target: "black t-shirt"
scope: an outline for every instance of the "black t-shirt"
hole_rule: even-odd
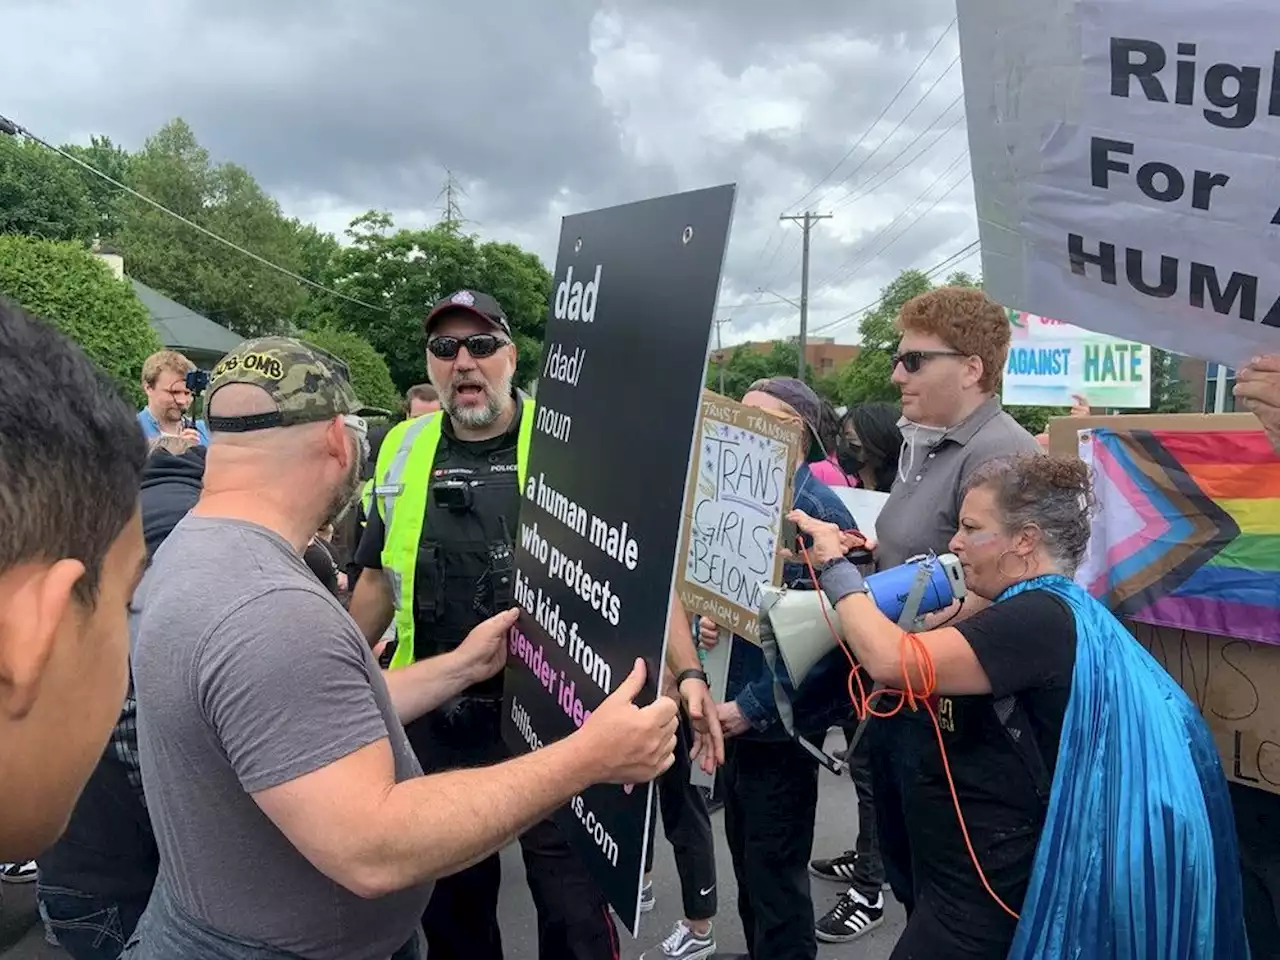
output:
[[[1075,620],[1062,599],[1043,590],[1029,590],[981,611],[955,626],[970,644],[992,685],[992,695],[937,697],[935,708],[960,806],[979,862],[994,890],[1016,912],[1024,898],[1045,813],[1027,757],[1017,751],[995,712],[995,701],[1013,694],[1024,711],[1050,776],[1055,768],[1063,722],[1071,690],[1076,650]],[[914,783],[904,796],[919,906],[928,910],[956,937],[947,955],[968,957],[1005,956],[1017,923],[994,902],[980,881],[961,832],[936,738],[931,729],[932,749],[923,749]]]

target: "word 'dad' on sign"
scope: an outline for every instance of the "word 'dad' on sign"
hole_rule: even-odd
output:
[[[1130,623],[1130,629],[1157,662],[1173,676],[1200,711],[1214,736],[1227,777],[1236,783],[1280,794],[1280,702],[1272,693],[1280,684],[1280,646],[1175,629]]]
[[[538,749],[578,731],[642,658],[647,666],[647,684],[637,703],[653,701],[663,661],[684,490],[706,354],[736,189],[727,185],[573,216],[563,220],[537,392],[534,428],[517,534],[514,599],[522,614],[509,639],[502,727],[505,742],[516,754]],[[636,932],[652,785],[638,787],[599,785],[586,790],[555,815],[559,826],[623,922]],[[624,413],[643,393],[643,417]]]
[[[1150,352],[1146,345],[1099,334],[1064,322],[1010,309],[1011,344],[1003,380],[1002,402],[1006,406],[1071,406],[1075,396],[1083,396],[1090,406],[1118,409],[1150,407]]]
[[[1001,302],[1074,321],[1109,335],[1235,366],[1280,346],[1280,184],[1274,159],[1280,155],[1280,44],[1275,31],[1259,28],[1276,20],[1275,0],[1241,0],[1212,8],[1200,0],[958,0],[967,119],[987,292]]]
[[[688,612],[705,616],[751,642],[759,644],[758,613],[761,585],[779,583],[783,561],[779,552],[784,514],[790,509],[792,476],[804,441],[803,428],[705,390],[696,431],[697,444],[690,467],[679,553],[682,563],[677,572],[677,591]]]

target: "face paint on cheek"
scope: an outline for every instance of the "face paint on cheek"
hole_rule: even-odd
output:
[[[998,535],[995,531],[981,531],[979,532],[963,534],[967,546],[976,547],[981,547],[995,540]]]

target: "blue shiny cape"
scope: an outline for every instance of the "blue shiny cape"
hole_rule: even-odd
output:
[[[1031,589],[1043,589],[1062,598],[1075,615],[1077,640],[1076,660],[1046,820],[1009,959],[1022,960],[1248,960],[1235,825],[1226,781],[1212,736],[1188,696],[1107,609],[1069,579],[1051,575],[1010,587],[1000,599]]]

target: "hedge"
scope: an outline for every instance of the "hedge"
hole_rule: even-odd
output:
[[[32,314],[48,322],[82,347],[86,354],[115,379],[130,402],[140,407],[146,400],[141,388],[141,370],[146,357],[163,347],[150,324],[150,316],[127,281],[117,279],[108,266],[79,244],[17,235],[0,235],[0,295],[12,300]]]
[[[387,363],[379,352],[367,341],[355,334],[329,329],[316,329],[301,331],[297,337],[333,354],[348,365],[352,382],[361,401],[365,405],[394,412],[399,408],[401,401],[399,393],[392,379]]]

